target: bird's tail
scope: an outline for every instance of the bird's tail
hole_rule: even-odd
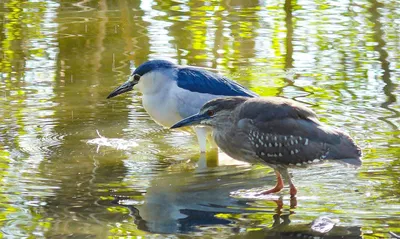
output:
[[[330,150],[327,156],[327,158],[331,159],[340,163],[343,163],[352,165],[358,167],[362,165],[362,152],[359,146],[356,145],[352,138],[348,135],[344,133],[339,131],[340,136],[340,140],[339,144],[331,145]]]
[[[345,159],[340,159],[339,162],[342,163],[348,164],[352,165],[356,167],[360,167],[362,165],[362,161],[361,158],[347,158]]]

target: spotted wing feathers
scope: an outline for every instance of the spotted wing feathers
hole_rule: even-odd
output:
[[[321,124],[317,119],[316,115],[304,106],[289,100],[283,99],[269,101],[254,99],[246,101],[247,106],[239,114],[241,118],[237,124],[246,134],[251,145],[256,153],[265,163],[274,164],[295,165],[299,166],[319,162],[326,159],[343,160],[344,162],[356,165],[361,163],[361,152],[352,139],[348,135],[341,131]],[[355,159],[345,161],[345,159]]]

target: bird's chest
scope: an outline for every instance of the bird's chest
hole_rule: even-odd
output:
[[[237,160],[246,162],[251,163],[259,163],[259,160],[257,156],[251,148],[251,146],[247,138],[239,131],[232,130],[228,130],[224,132],[213,130],[213,137],[218,146],[228,155],[233,158]]]
[[[159,124],[166,127],[170,127],[171,126],[182,119],[178,112],[177,107],[176,101],[174,101],[172,97],[168,97],[168,92],[157,92],[159,93],[147,94],[143,94],[142,98],[142,102],[143,106],[146,111],[153,119],[155,121]]]

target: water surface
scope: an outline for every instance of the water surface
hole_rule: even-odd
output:
[[[92,238],[152,236],[224,238],[307,237],[322,236],[310,230],[312,221],[324,216],[337,222],[325,237],[380,238],[390,237],[389,232],[400,234],[400,109],[398,100],[400,71],[400,8],[396,0],[323,1],[299,0],[264,1],[254,0],[209,1],[195,0],[169,1],[105,1],[44,0],[32,1],[7,0],[0,2],[0,178],[0,233],[5,238]],[[165,129],[153,122],[142,108],[140,94],[134,92],[108,100],[106,96],[126,79],[132,69],[149,59],[167,59],[180,64],[197,66],[216,71],[237,81],[263,96],[283,96],[305,103],[320,115],[322,121],[349,132],[362,148],[365,156],[363,166],[358,170],[335,164],[326,164],[307,169],[291,170],[299,191],[296,203],[290,200],[287,189],[273,197],[261,198],[245,197],[246,193],[271,187],[276,183],[273,171],[266,167],[243,164],[215,151],[200,156],[193,133]]]

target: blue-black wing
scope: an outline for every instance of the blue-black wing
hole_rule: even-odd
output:
[[[193,92],[213,94],[213,95],[230,96],[258,97],[257,94],[247,89],[241,85],[225,77],[215,73],[201,69],[193,67],[183,67],[178,69],[177,76],[177,83],[179,87],[186,89]]]

